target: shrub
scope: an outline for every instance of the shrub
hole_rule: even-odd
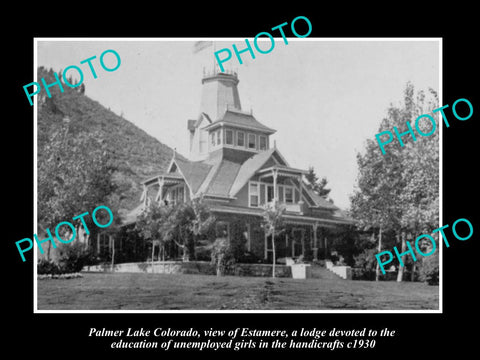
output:
[[[378,251],[375,249],[366,249],[365,251],[354,257],[356,271],[355,269],[355,278],[360,280],[371,280],[375,279],[376,260],[375,255]]]
[[[264,260],[263,259],[258,257],[258,256],[251,252],[249,252],[247,251],[239,257],[237,261],[240,263],[251,264],[256,263],[260,263]]]
[[[420,274],[420,280],[426,282],[430,285],[439,285],[439,263],[438,252],[431,256],[424,259],[422,268]]]
[[[245,221],[241,220],[236,220],[231,222],[230,229],[230,240],[229,244],[230,250],[233,256],[237,262],[240,262],[240,257],[241,259],[246,251],[246,238],[244,234],[246,226]]]
[[[44,259],[42,259],[37,262],[37,273],[38,275],[47,274],[60,274],[61,272],[59,268],[53,261]]]
[[[223,276],[228,272],[233,270],[233,267],[235,263],[235,259],[229,243],[227,238],[217,238],[211,246],[211,263],[216,266],[216,270],[217,276]]]
[[[198,261],[210,261],[211,259],[211,249],[207,246],[197,246],[195,249],[195,259]]]
[[[89,264],[93,262],[94,258],[92,252],[85,249],[84,244],[77,242],[70,245],[62,246],[59,252],[58,262],[61,273],[73,273],[81,271],[84,266]]]

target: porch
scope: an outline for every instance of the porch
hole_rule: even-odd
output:
[[[285,214],[286,229],[275,237],[275,253],[277,259],[288,257],[296,259],[300,257],[306,260],[312,261],[328,259],[330,254],[329,242],[335,235],[334,229],[338,227],[334,222],[328,223],[329,220],[309,222],[307,217],[294,214]],[[271,236],[267,236],[263,228],[261,215],[261,211],[252,209],[245,209],[243,213],[224,206],[212,208],[217,218],[215,233],[217,237],[227,237],[231,243],[244,248],[246,252],[254,255],[257,259],[270,263],[272,259],[273,252]],[[300,222],[300,218],[305,219]]]

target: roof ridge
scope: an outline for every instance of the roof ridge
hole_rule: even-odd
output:
[[[197,193],[204,193],[206,189],[208,189],[209,186],[212,180],[218,172],[219,167],[221,162],[221,158],[220,161],[210,165],[211,164],[204,164],[209,166],[211,167],[207,175],[200,185],[197,190]]]
[[[275,151],[279,151],[275,148],[271,148],[266,151],[258,153],[251,157],[246,160],[240,167],[230,189],[229,194],[230,196],[234,196],[248,181],[251,177],[258,169],[265,164]],[[260,157],[266,157],[258,166],[254,168],[254,170],[248,172],[246,178],[247,180],[242,182],[240,187],[236,182],[240,180],[238,178],[240,173],[243,169],[248,167],[250,163],[254,162],[254,161]],[[233,189],[233,187],[236,184],[238,189]],[[232,193],[232,189],[235,191]]]

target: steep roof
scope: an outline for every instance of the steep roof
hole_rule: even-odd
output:
[[[239,169],[234,183],[231,188],[229,192],[230,196],[235,196],[254,174],[258,170],[270,159],[274,153],[279,151],[275,148],[271,148],[266,151],[256,154],[244,162]]]
[[[251,114],[240,111],[233,109],[227,109],[223,115],[223,116],[218,119],[212,123],[206,126],[204,129],[208,129],[216,127],[217,125],[224,124],[234,126],[239,128],[256,130],[271,134],[277,131],[266,126],[261,123]]]
[[[200,162],[193,162],[186,160],[175,158],[173,161],[177,166],[181,174],[184,176],[185,180],[190,187],[191,191],[195,194],[207,176],[213,166]]]
[[[307,186],[302,187],[306,193],[307,192],[311,199],[315,202],[317,207],[338,211],[339,209],[337,206],[332,203],[328,201],[323,197],[320,196],[313,191]]]
[[[205,190],[205,195],[213,195],[225,197],[229,197],[229,193],[230,189],[234,183],[238,172],[241,167],[241,164],[223,159],[222,159],[216,168],[216,172]]]

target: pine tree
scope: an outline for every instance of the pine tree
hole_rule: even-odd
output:
[[[323,179],[319,179],[315,172],[313,166],[309,166],[308,173],[304,176],[307,181],[307,186],[312,190],[318,195],[323,197],[327,197],[331,190],[326,188],[328,182],[325,176],[321,178]]]

